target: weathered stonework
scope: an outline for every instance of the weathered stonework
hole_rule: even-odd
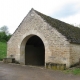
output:
[[[32,9],[29,13],[24,19],[17,29],[14,33],[10,39],[7,44],[7,57],[10,57],[10,55],[13,55],[14,58],[22,64],[25,64],[25,45],[29,38],[33,36],[33,35],[37,35],[43,42],[45,47],[45,65],[46,67],[46,63],[50,62],[60,64],[58,63],[62,64],[66,64],[66,66],[67,68],[71,66],[73,64],[77,62],[78,62],[78,61],[80,57],[78,56],[80,51],[80,49],[79,51],[80,45],[74,45],[69,43],[65,36],[64,36],[60,33],[54,28],[51,26],[43,19]],[[74,47],[75,46],[77,47]]]
[[[71,65],[73,65],[79,62],[80,62],[79,59],[80,61],[80,45],[78,44],[70,44],[70,51],[71,55],[70,53],[71,58],[70,56],[71,60]]]

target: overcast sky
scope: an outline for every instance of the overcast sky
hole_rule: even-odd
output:
[[[80,0],[0,0],[0,27],[4,26],[4,25],[8,26],[10,34],[11,32],[12,34],[19,25],[23,19],[28,13],[31,9],[32,8],[33,8],[38,11],[52,17],[63,21],[68,23],[76,25],[80,24]]]

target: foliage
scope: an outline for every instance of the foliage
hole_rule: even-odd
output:
[[[2,42],[6,42],[10,39],[11,35],[11,33],[10,35],[7,27],[8,26],[4,26],[0,28],[0,41]]]
[[[6,42],[10,39],[11,35],[6,35],[6,33],[4,32],[0,32],[0,41],[2,42]]]
[[[6,42],[0,42],[0,60],[1,60],[6,57],[7,50],[7,46]]]
[[[9,39],[10,39],[11,35],[11,33],[10,35],[7,27],[8,26],[4,26],[0,28],[0,60],[1,60],[6,57],[7,49],[7,44],[6,44]]]
[[[4,26],[0,28],[0,32],[5,32],[7,36],[9,34],[8,27],[4,25]]]

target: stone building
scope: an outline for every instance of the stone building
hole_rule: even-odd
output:
[[[46,63],[51,62],[49,63],[62,64],[66,64],[66,66],[67,68],[79,62],[80,56],[80,28],[72,26],[72,25],[66,23],[50,17],[43,14],[33,9],[30,10],[30,11],[20,24],[19,26],[13,34],[9,41],[7,43],[7,55],[8,59],[10,57],[16,58],[14,59],[20,63],[20,64],[31,65],[37,65],[46,66]]]

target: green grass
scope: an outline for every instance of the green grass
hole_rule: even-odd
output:
[[[72,71],[73,73],[73,74],[77,75],[78,73],[80,76],[80,68],[77,68]]]
[[[0,42],[0,60],[1,60],[6,57],[7,51],[7,46],[6,42]]]
[[[75,75],[80,75],[80,68],[75,68],[73,69],[68,70],[70,69],[64,71],[67,73],[71,73]]]

